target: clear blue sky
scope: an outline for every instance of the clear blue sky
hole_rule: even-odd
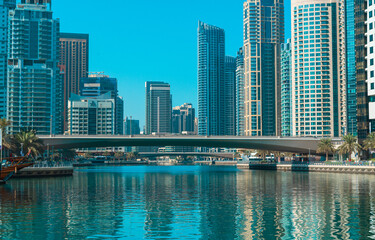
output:
[[[125,98],[125,116],[130,116],[141,121],[141,128],[144,124],[145,108],[145,94],[144,85],[145,81],[164,81],[170,83],[173,97],[173,107],[188,102],[197,107],[197,25],[198,19],[226,30],[226,55],[235,56],[238,48],[242,46],[242,10],[244,0],[191,0],[187,1],[165,0],[113,0],[109,1],[95,0],[53,0],[54,18],[61,18],[61,32],[90,33],[90,71],[95,72],[103,71],[108,75],[118,78],[120,95]],[[290,37],[290,2],[288,1],[285,6],[286,26],[286,37]]]

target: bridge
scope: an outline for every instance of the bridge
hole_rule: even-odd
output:
[[[197,147],[220,148],[238,148],[275,151],[282,152],[288,152],[304,154],[312,153],[312,154],[316,153],[320,139],[318,138],[306,138],[284,137],[248,137],[226,136],[204,136],[176,135],[144,136],[146,135],[126,136],[117,135],[87,136],[78,135],[80,136],[57,135],[55,136],[37,136],[43,141],[45,145],[59,149],[73,149],[80,148],[103,147],[143,146],[188,146]],[[340,142],[340,139],[333,139],[333,142]]]
[[[173,156],[191,156],[210,157],[214,157],[224,159],[234,159],[234,155],[231,153],[223,153],[217,152],[219,153],[201,152],[168,152],[148,153],[144,153],[142,152],[137,154],[142,157],[154,157]]]

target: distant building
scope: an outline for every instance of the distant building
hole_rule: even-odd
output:
[[[291,136],[291,132],[292,128],[291,127],[292,123],[291,119],[292,113],[292,100],[291,96],[292,92],[291,81],[291,72],[292,68],[291,63],[291,38],[286,41],[288,42],[281,45],[281,132],[282,136]]]
[[[112,98],[110,92],[96,97],[87,97],[79,96],[73,93],[69,100],[68,105],[68,135],[115,135],[115,100]]]
[[[88,78],[89,64],[89,34],[65,33],[60,33],[60,55],[59,66],[63,75],[64,83],[63,82],[64,96],[64,122],[67,123],[67,104],[72,93],[79,95],[80,93],[80,78]]]
[[[139,135],[141,133],[140,128],[140,124],[139,120],[135,120],[131,118],[126,117],[124,123],[124,134],[127,135]]]
[[[170,86],[168,83],[160,82],[145,82],[146,96],[146,125],[145,134],[148,135],[155,133],[160,133],[162,134],[167,133],[171,133],[172,129],[171,127],[172,115],[172,98],[170,92]]]
[[[236,104],[236,110],[235,108],[236,114],[235,118],[236,120],[236,135],[239,136],[243,136],[245,133],[245,107],[244,103],[245,99],[244,84],[245,86],[244,65],[244,55],[243,48],[240,48],[237,54],[236,63],[236,91],[235,95],[236,99],[235,98]]]
[[[118,83],[116,78],[110,78],[109,76],[99,73],[97,74],[91,74],[86,78],[82,78],[80,81],[80,95],[87,97],[93,97],[100,96],[106,93],[110,92],[112,100],[113,98],[116,106],[115,115],[116,113],[115,122],[115,134],[122,134],[123,132],[124,107],[124,103],[122,98],[118,96]]]
[[[57,134],[63,133],[63,97],[62,84],[63,80],[58,67],[60,48],[59,40],[60,26],[59,19],[54,19],[50,1],[46,0],[35,1],[31,0],[25,0],[18,4],[16,9],[10,9],[8,23],[9,21],[8,50],[8,73],[7,94],[8,98],[7,105],[7,117],[11,124],[9,131],[11,134],[19,132],[24,128],[31,128],[37,131],[38,135]]]
[[[280,96],[281,92],[280,51],[281,43],[284,43],[284,0],[278,0],[268,1],[264,0],[247,0],[244,4],[243,14],[244,24],[244,60],[246,64],[245,71],[245,135],[252,136],[280,136],[281,132],[281,100]]]
[[[192,104],[185,103],[184,105],[180,106],[174,107],[172,111],[172,133],[177,134],[187,133],[194,134],[195,132],[195,110],[192,105]]]
[[[221,126],[223,127],[222,135],[231,136],[236,135],[236,58],[228,56],[225,57],[224,77],[224,81],[223,100],[223,114],[221,118],[222,122]]]
[[[0,21],[0,32],[2,33],[2,37],[0,39],[0,118],[7,118],[7,72],[8,54],[7,49],[8,51],[8,23],[9,11],[16,9],[16,0],[0,0],[0,19],[3,21]]]
[[[198,27],[198,135],[222,135],[224,130],[223,122],[224,96],[225,58],[225,34],[224,30],[218,27],[204,23],[199,20]]]

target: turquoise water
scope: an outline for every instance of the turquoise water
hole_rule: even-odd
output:
[[[229,167],[210,167],[181,166],[177,167],[104,167],[92,169],[80,169],[73,177],[34,179],[14,179],[4,186],[0,186],[0,239],[368,239],[375,238],[375,176],[342,174],[259,171],[242,171]]]

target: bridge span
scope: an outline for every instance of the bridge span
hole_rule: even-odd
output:
[[[38,136],[44,143],[46,145],[60,149],[90,148],[93,147],[110,147],[133,146],[158,146],[162,147],[167,146],[184,146],[218,148],[238,148],[264,150],[299,153],[305,154],[310,153],[316,153],[320,139],[318,138],[305,138],[283,137],[247,137],[225,136],[199,136],[181,135],[175,136],[171,135],[149,136],[142,135],[130,136],[113,135],[99,136],[81,136],[55,135],[57,136]],[[334,142],[340,142],[340,139],[333,139]]]
[[[214,157],[224,159],[234,159],[234,154],[230,153],[223,153],[217,152],[219,153],[201,152],[166,152],[148,153],[141,152],[137,154],[142,157],[151,157],[176,156],[190,156],[209,157]]]

